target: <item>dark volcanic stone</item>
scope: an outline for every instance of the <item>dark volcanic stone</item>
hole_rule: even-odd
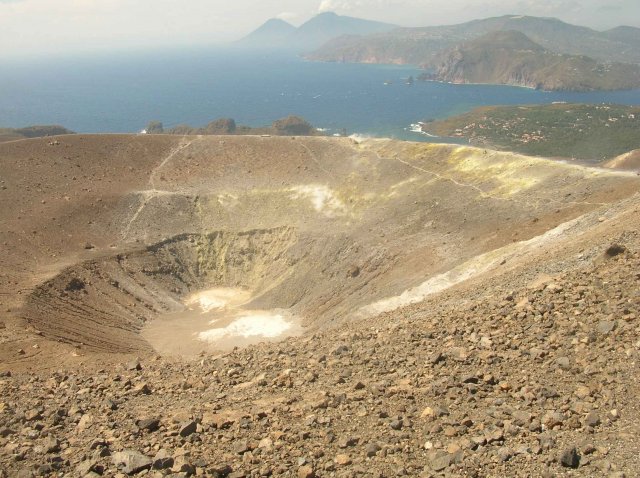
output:
[[[197,428],[197,423],[194,421],[189,421],[182,424],[181,424],[179,433],[181,437],[186,437],[196,432]]]
[[[585,418],[584,423],[586,426],[595,427],[599,425],[600,425],[601,421],[599,415],[595,412],[589,412]]]
[[[159,457],[161,458],[156,457],[153,461],[153,469],[159,470],[168,469],[172,468],[174,464],[174,459],[171,457]]]
[[[67,284],[64,290],[70,292],[82,290],[85,288],[85,282],[82,280],[78,278],[72,278]]]
[[[381,447],[375,443],[369,443],[365,448],[365,452],[367,457],[371,457],[375,456],[377,452],[381,450]]]
[[[390,427],[394,430],[400,430],[402,427],[402,421],[400,420],[394,420],[390,422]]]
[[[338,356],[340,355],[347,354],[350,350],[348,346],[343,344],[343,345],[338,346],[334,351],[333,354]]]
[[[144,419],[136,421],[136,424],[140,430],[145,430],[151,432],[158,430],[160,421],[157,419]]]
[[[560,455],[560,459],[559,460],[562,466],[570,468],[577,468],[580,462],[580,458],[575,447],[565,449]]]
[[[605,252],[607,256],[612,257],[614,257],[623,253],[626,251],[626,247],[624,245],[618,244],[613,244],[609,246]]]

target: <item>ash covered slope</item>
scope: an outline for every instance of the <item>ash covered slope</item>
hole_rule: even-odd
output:
[[[607,162],[603,165],[606,167],[615,169],[632,170],[640,171],[640,149],[636,149],[625,153]]]
[[[637,440],[640,418],[636,407],[640,302],[637,290],[640,245],[637,182],[631,175],[563,165],[524,157],[478,150],[379,141],[358,146],[335,140],[308,139],[301,143],[315,153],[317,162],[286,145],[287,166],[265,160],[253,152],[275,154],[286,139],[225,140],[227,155],[208,156],[218,144],[210,139],[199,153],[189,138],[119,138],[81,137],[59,156],[35,140],[30,151],[2,150],[18,166],[8,186],[17,186],[32,155],[36,172],[81,151],[98,160],[102,151],[111,151],[105,159],[117,173],[138,156],[136,166],[120,183],[100,184],[91,165],[74,166],[76,179],[70,178],[65,193],[85,205],[106,201],[106,189],[123,198],[156,183],[165,191],[198,186],[205,170],[213,183],[235,164],[234,149],[251,159],[240,163],[246,174],[275,178],[271,189],[284,188],[282,181],[322,181],[335,190],[346,183],[351,197],[391,196],[371,209],[379,221],[364,231],[389,250],[401,236],[415,259],[418,238],[406,229],[387,229],[385,214],[413,226],[415,234],[429,222],[410,220],[426,211],[439,233],[439,254],[458,233],[451,218],[467,211],[466,222],[475,221],[473,203],[484,204],[487,214],[476,219],[478,237],[494,238],[496,267],[427,299],[365,320],[355,320],[278,344],[267,344],[186,363],[148,357],[109,368],[88,348],[75,348],[75,363],[67,361],[71,351],[57,343],[53,354],[46,338],[36,334],[3,344],[3,367],[15,372],[2,378],[0,469],[8,476],[33,472],[137,474],[151,468],[215,476],[281,475],[286,476],[440,476],[444,475],[507,476],[566,476],[633,475],[638,468]],[[55,175],[50,182],[28,184],[35,197],[17,204],[2,238],[18,256],[40,251],[39,260],[55,276],[52,254],[62,254],[69,265],[81,248],[65,234],[56,237],[46,219],[52,215],[40,198],[52,201],[65,182]],[[118,248],[123,247],[121,221],[106,221],[94,212],[91,224],[72,210],[62,208],[61,219],[82,233],[94,227]],[[296,222],[300,231],[322,227],[326,241],[346,225],[340,221],[302,226],[320,214],[308,212]],[[10,294],[27,295],[25,279],[13,277]],[[20,373],[27,365],[63,368],[60,372]],[[534,214],[532,231],[520,220],[519,204]],[[131,226],[131,238],[143,239],[148,220],[140,218],[139,226]],[[513,239],[538,236],[545,230],[551,231],[520,249]],[[15,339],[18,329],[11,323],[0,332]],[[44,233],[11,238],[27,227]],[[499,220],[482,233],[477,223]],[[352,174],[357,163],[366,189]],[[405,265],[400,275],[421,275]],[[321,167],[337,175],[335,179],[324,178]],[[275,203],[274,213],[293,206]],[[83,175],[94,180],[73,186]],[[26,353],[7,356],[18,346]],[[20,224],[25,210],[34,216]],[[152,229],[148,238],[152,243],[159,231]],[[400,184],[391,191],[383,184]],[[39,264],[25,263],[34,272]]]
[[[4,185],[3,202],[17,205],[3,210],[1,239],[7,253],[2,256],[2,291],[9,312],[3,312],[3,319],[12,324],[27,323],[54,343],[81,344],[94,353],[149,351],[137,332],[149,321],[183,306],[181,300],[189,293],[211,287],[243,287],[251,290],[255,309],[287,309],[315,330],[419,300],[431,291],[470,277],[469,270],[485,271],[495,267],[495,258],[489,254],[515,242],[526,248],[527,241],[602,205],[628,196],[638,188],[638,178],[633,174],[602,171],[516,155],[470,148],[373,140],[358,144],[349,139],[179,136],[76,136],[2,144]],[[13,346],[6,349],[2,356],[17,358]]]

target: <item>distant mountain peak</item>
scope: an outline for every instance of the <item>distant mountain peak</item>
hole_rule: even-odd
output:
[[[294,26],[282,19],[278,18],[269,18],[263,25],[263,27],[268,26],[279,26],[277,25],[283,26],[283,25],[295,28]]]
[[[392,30],[397,26],[386,23],[339,15],[331,11],[319,13],[297,28],[280,19],[271,19],[241,40],[236,44],[244,47],[255,48],[286,48],[301,51],[314,49],[334,38],[344,35],[364,35]]]
[[[282,48],[287,46],[288,38],[296,31],[296,27],[281,19],[277,18],[271,18],[251,33],[236,43],[237,46],[249,48]]]

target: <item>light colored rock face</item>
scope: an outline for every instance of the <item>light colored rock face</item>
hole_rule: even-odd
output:
[[[154,340],[175,345],[183,342],[157,328],[186,313],[190,317],[179,324],[195,345],[177,347],[189,355],[217,347],[224,349],[262,339],[270,340],[300,333],[303,327],[316,329],[398,308],[498,267],[534,246],[562,235],[563,224],[602,205],[626,197],[637,188],[638,178],[632,174],[591,169],[511,154],[471,148],[374,140],[268,137],[74,136],[60,138],[54,147],[43,139],[1,145],[4,182],[3,197],[16,200],[16,207],[3,209],[1,239],[7,249],[1,263],[7,278],[1,285],[10,305],[22,307],[21,316],[46,337],[106,353],[150,350]],[[241,310],[210,320],[189,314],[189,297],[199,293],[201,307],[214,309],[228,299],[205,296],[204,291],[242,289],[246,294]],[[156,329],[145,341],[138,332]],[[11,292],[17,288],[26,290],[20,297]],[[28,242],[22,231],[31,231]],[[157,352],[167,348],[156,344]]]

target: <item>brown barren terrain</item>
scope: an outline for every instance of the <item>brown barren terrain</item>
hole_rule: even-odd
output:
[[[0,143],[0,341],[0,476],[118,476],[143,474],[185,476],[633,476],[639,467],[637,385],[639,291],[638,177],[635,173],[565,164],[516,154],[453,146],[339,138],[134,135],[74,135]],[[224,324],[245,324],[230,311],[262,318],[292,320],[301,330],[259,336],[246,349],[222,347],[247,331],[212,324],[214,335],[227,331],[220,342],[212,342],[179,327],[181,314],[196,322],[190,297],[218,298],[233,297],[225,308]],[[177,322],[160,330],[166,340],[150,343],[149,330],[169,317]],[[182,353],[166,345],[180,341]]]

